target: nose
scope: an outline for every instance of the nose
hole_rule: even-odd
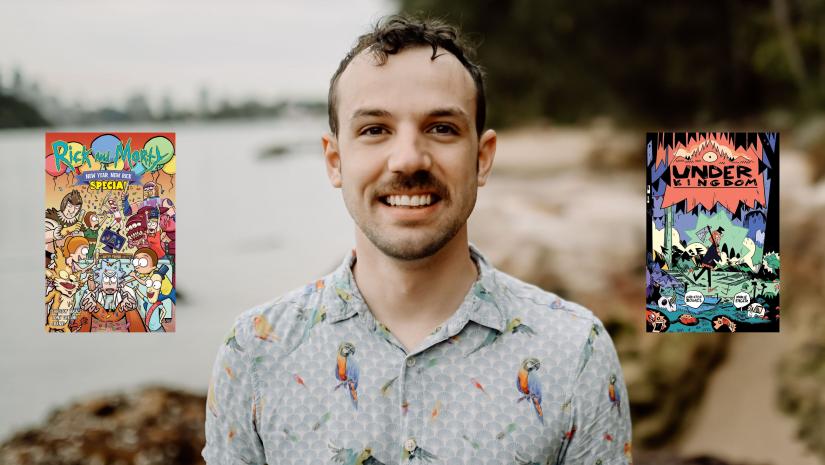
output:
[[[413,127],[399,128],[388,159],[388,170],[395,173],[404,173],[411,174],[423,170],[430,170],[432,163],[432,159],[423,136]]]

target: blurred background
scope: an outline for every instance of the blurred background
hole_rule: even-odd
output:
[[[470,1],[383,0],[278,2],[266,1],[62,1],[2,2],[4,25],[0,30],[0,218],[0,285],[4,331],[0,344],[0,463],[59,464],[202,464],[204,396],[216,349],[238,313],[330,271],[352,245],[352,225],[337,191],[328,186],[321,157],[320,134],[326,130],[326,92],[329,79],[353,41],[381,16],[402,11],[441,17],[460,25],[479,46],[477,59],[488,72],[489,125],[500,131],[500,145],[492,178],[482,190],[470,226],[471,238],[501,269],[588,306],[605,322],[619,350],[632,404],[635,464],[825,464],[825,259],[825,51],[825,2],[818,0],[652,2]],[[780,130],[783,316],[781,334],[646,334],[642,323],[645,234],[644,187],[644,133],[650,130]],[[164,335],[47,335],[42,330],[43,133],[47,130],[109,131],[114,130],[176,131],[180,158],[176,186],[179,217],[177,333]]]

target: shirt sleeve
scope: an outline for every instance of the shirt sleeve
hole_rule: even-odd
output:
[[[206,442],[202,454],[207,464],[223,465],[228,464],[262,464],[266,463],[264,448],[256,428],[256,412],[259,399],[256,393],[253,368],[251,361],[251,319],[242,317],[237,320],[219,349],[212,372],[207,395],[205,431]]]
[[[565,465],[591,464],[612,465],[632,465],[632,432],[627,391],[616,351],[611,338],[600,321],[595,320],[588,339],[583,347],[580,372],[573,386],[572,401],[572,423],[566,444]]]

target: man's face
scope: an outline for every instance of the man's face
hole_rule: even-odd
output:
[[[149,233],[154,233],[157,231],[158,225],[158,220],[154,218],[148,220],[147,227]]]
[[[143,192],[144,194],[144,199],[148,199],[152,197],[154,193],[154,188],[152,187],[147,187],[149,188],[144,188]]]
[[[471,76],[452,54],[439,49],[439,57],[431,61],[432,48],[416,47],[390,56],[385,64],[378,66],[370,52],[355,57],[337,83],[339,136],[324,135],[324,146],[328,174],[333,185],[342,188],[344,201],[361,234],[387,256],[405,260],[420,259],[434,254],[466,228],[466,221],[474,207],[478,186],[485,183],[495,151],[496,135],[490,129],[479,138],[475,130],[476,90]]]

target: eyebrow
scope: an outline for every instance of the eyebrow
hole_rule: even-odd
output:
[[[469,120],[469,115],[462,109],[458,107],[446,107],[444,108],[438,108],[433,110],[428,113],[427,117],[462,117],[467,120]],[[363,109],[359,109],[353,112],[351,119],[356,119],[360,117],[390,117],[392,116],[391,112],[376,108],[367,108]]]
[[[462,117],[468,120],[470,119],[466,112],[462,109],[458,107],[447,107],[435,109],[430,112],[428,116],[433,117],[448,117],[457,116]]]
[[[352,113],[351,119],[356,119],[362,117],[390,117],[391,113],[388,111],[375,108],[367,108],[363,109],[359,109]]]

